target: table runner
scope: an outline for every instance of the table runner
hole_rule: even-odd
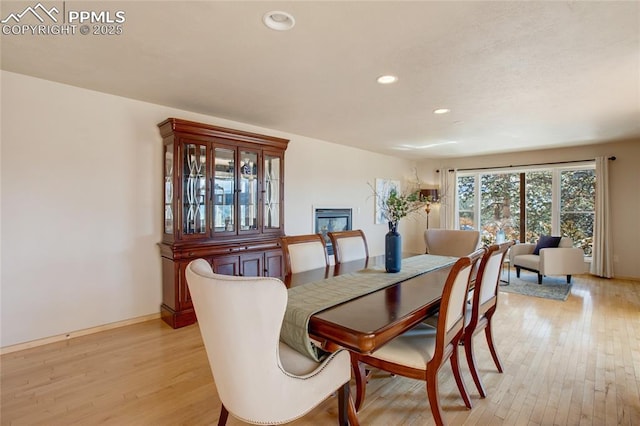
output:
[[[450,265],[458,261],[457,257],[442,256],[426,254],[403,259],[401,271],[397,273],[387,273],[383,265],[325,279],[294,287],[288,290],[288,301],[281,331],[280,339],[287,344],[301,353],[317,361],[323,357],[324,352],[310,341],[308,331],[308,323],[312,315],[326,309],[436,269]]]

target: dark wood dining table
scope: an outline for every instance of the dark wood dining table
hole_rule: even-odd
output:
[[[391,285],[387,287],[348,301],[312,315],[309,321],[309,333],[316,338],[320,338],[331,344],[362,354],[369,354],[389,341],[419,324],[422,320],[438,311],[444,285],[452,264]],[[292,287],[342,274],[353,272],[384,263],[384,256],[370,257],[367,262],[361,260],[321,269],[295,274],[285,280],[287,286]]]
[[[308,330],[309,334],[325,343],[324,348],[330,351],[345,348],[352,352],[352,363],[356,388],[363,388],[366,378],[364,366],[357,361],[357,354],[369,354],[394,338],[415,327],[426,318],[438,311],[446,279],[453,265],[450,264],[398,282],[386,287],[318,312],[312,315],[309,320]],[[383,255],[364,260],[360,260],[295,274],[285,278],[285,285],[289,288],[385,264]],[[356,409],[352,406],[350,422],[358,424]],[[341,417],[345,418],[347,411],[346,407],[341,407]],[[363,401],[356,398],[355,407],[360,407]],[[356,394],[361,397],[363,391]]]

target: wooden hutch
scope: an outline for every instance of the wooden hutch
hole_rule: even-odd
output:
[[[194,323],[196,319],[185,277],[185,268],[192,259],[201,258],[208,260],[216,273],[230,275],[283,277],[283,262],[279,239],[284,233],[283,203],[284,199],[284,154],[288,144],[288,140],[172,118],[158,124],[163,139],[164,151],[164,195],[163,200],[164,222],[163,237],[160,245],[162,261],[163,298],[160,315],[174,329]]]

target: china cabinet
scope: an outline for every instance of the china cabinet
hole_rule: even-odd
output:
[[[284,225],[283,205],[284,197],[284,156],[288,140],[172,118],[158,124],[163,139],[164,153],[163,200],[164,228],[161,248],[163,288],[162,318],[175,329],[196,322],[196,320],[185,277],[185,268],[194,258],[203,258],[210,262],[216,274],[283,277],[282,254],[278,238],[283,235]]]

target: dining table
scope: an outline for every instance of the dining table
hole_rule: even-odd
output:
[[[352,368],[356,389],[364,389],[367,375],[364,367],[358,360],[358,354],[370,354],[394,338],[414,328],[428,317],[436,313],[439,309],[445,283],[454,263],[459,258],[428,255],[403,254],[403,265],[419,258],[434,261],[441,266],[430,266],[423,271],[414,267],[421,262],[413,262],[413,270],[408,278],[406,273],[386,273],[384,269],[385,256],[377,256],[289,275],[285,279],[285,284],[289,289],[289,299],[282,330],[287,329],[287,316],[301,316],[290,313],[300,307],[290,306],[292,292],[296,293],[297,303],[305,303],[305,291],[299,291],[306,286],[322,288],[323,283],[350,285],[349,281],[337,283],[341,277],[357,276],[362,280],[368,276],[380,278],[381,274],[387,274],[382,286],[347,300],[309,314],[305,325],[298,317],[295,327],[299,333],[305,333],[305,343],[294,348],[302,353],[306,351],[312,352],[317,361],[324,351],[331,352],[344,348],[351,352]],[[361,406],[364,392],[356,392],[355,408]],[[323,347],[321,349],[310,343],[310,336]],[[287,343],[297,343],[283,339]],[[357,424],[357,418],[352,420]]]
[[[384,287],[312,314],[308,322],[308,333],[316,339],[320,339],[333,348],[340,347],[362,354],[369,354],[394,338],[411,329],[438,311],[446,279],[456,258],[451,258],[450,262],[444,266],[436,268],[407,279],[401,279]],[[382,267],[384,263],[384,256],[376,256],[363,259],[299,273],[293,274],[285,279],[285,285],[289,288],[293,288],[343,275]],[[413,255],[402,255],[407,259]]]

